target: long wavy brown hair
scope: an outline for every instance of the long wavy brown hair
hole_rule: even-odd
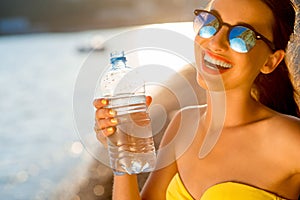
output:
[[[254,83],[254,93],[256,96],[255,98],[260,102],[270,108],[281,113],[290,115],[300,117],[299,107],[298,106],[295,99],[295,95],[298,95],[293,86],[288,68],[285,60],[283,60],[272,73],[268,74],[260,73],[256,79]],[[277,50],[286,50],[289,41],[291,36],[294,31],[295,15],[296,15],[295,8],[294,4],[289,0],[260,0],[263,2],[272,10],[275,21],[273,25],[273,33],[274,43]]]

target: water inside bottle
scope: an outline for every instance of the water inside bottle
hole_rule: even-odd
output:
[[[145,99],[145,95],[120,95],[122,96],[109,98],[109,108],[112,108],[117,111],[117,115],[118,123],[116,133],[109,137],[109,142],[108,142],[111,166],[116,175],[125,173],[132,174],[137,174],[139,173],[153,171],[155,166],[156,157],[151,125],[149,116],[147,112],[147,108]]]
[[[111,166],[113,170],[117,175],[126,173],[131,174],[136,174],[144,172],[149,172],[154,170],[156,160],[156,156],[155,151],[153,139],[152,137],[146,138],[138,138],[128,135],[125,133],[119,133],[121,132],[115,134],[122,134],[124,138],[127,137],[126,140],[121,140],[113,141],[110,137],[109,144],[110,160]],[[126,143],[123,141],[127,141]]]

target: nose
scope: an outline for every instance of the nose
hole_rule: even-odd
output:
[[[228,40],[228,27],[224,26],[215,34],[215,35],[210,38],[208,43],[208,47],[211,51],[218,52],[222,52],[228,50],[229,46],[230,46]]]

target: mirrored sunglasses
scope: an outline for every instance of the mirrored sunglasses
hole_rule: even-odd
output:
[[[254,30],[254,28],[247,24],[240,24],[232,26],[232,25],[223,22],[221,18],[216,14],[212,12],[204,10],[195,10],[194,13],[196,16],[194,20],[194,29],[197,34],[202,38],[210,38],[218,33],[222,26],[226,26],[229,27],[228,36],[228,40],[231,48],[235,51],[239,53],[246,53],[250,51],[255,45],[257,40],[261,40],[265,42],[272,51],[275,51],[275,45],[269,40],[265,37]]]

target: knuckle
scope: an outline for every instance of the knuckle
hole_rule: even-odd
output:
[[[106,118],[106,117],[103,110],[104,110],[102,107],[101,109],[97,109],[95,112],[96,118],[101,119],[102,118]]]

